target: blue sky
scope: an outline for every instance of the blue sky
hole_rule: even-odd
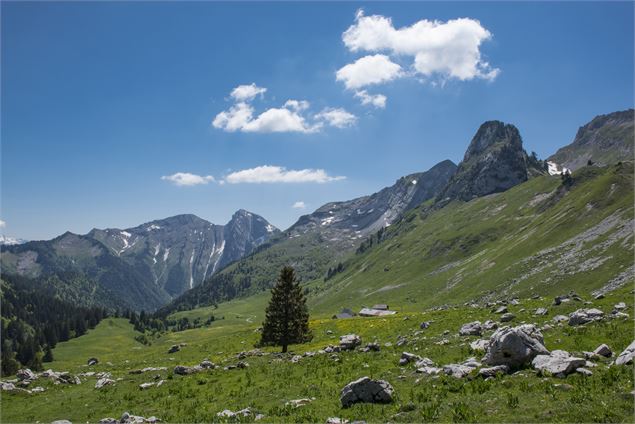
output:
[[[30,239],[51,238],[67,230],[84,233],[95,227],[127,227],[181,213],[192,213],[216,223],[225,223],[239,207],[258,213],[282,229],[328,201],[344,200],[371,193],[394,182],[399,176],[425,170],[446,158],[458,163],[480,123],[495,118],[518,126],[526,148],[544,158],[572,140],[578,127],[600,114],[633,107],[633,3],[284,3],[138,2],[2,3],[2,154],[0,219],[4,222],[3,234]],[[407,30],[416,23],[431,32]],[[236,87],[252,84],[250,88],[231,94]],[[309,102],[286,105],[287,99]],[[304,201],[305,209],[291,207]],[[366,56],[373,62],[359,63]]]

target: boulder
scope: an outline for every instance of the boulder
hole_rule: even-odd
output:
[[[617,358],[615,361],[616,366],[617,365],[623,365],[627,364],[632,363],[634,358],[635,358],[635,341],[633,341]]]
[[[514,319],[515,319],[515,315],[511,313],[505,313],[500,317],[500,321],[503,322],[508,322]]]
[[[557,323],[562,322],[568,321],[569,318],[567,316],[563,315],[557,315],[553,317],[552,320]]]
[[[443,368],[441,368],[430,366],[422,366],[424,367],[417,368],[416,372],[418,373],[422,373],[428,375],[435,375],[439,374],[444,371]]]
[[[497,366],[485,368],[481,368],[478,373],[479,375],[480,376],[484,378],[495,377],[497,374],[506,373],[509,371],[509,367],[506,365],[497,365]]]
[[[626,302],[620,302],[616,304],[615,303],[614,308],[615,310],[620,311],[626,309],[627,307],[625,303]]]
[[[388,382],[381,380],[373,380],[365,376],[346,385],[342,390],[340,396],[340,400],[343,407],[346,408],[356,403],[390,403],[393,399],[394,389]]]
[[[421,361],[419,360],[423,359],[419,356],[408,352],[402,352],[401,359],[400,357],[399,364],[401,366],[406,365],[411,362]]]
[[[206,369],[213,369],[217,366],[214,363],[206,359],[199,364],[200,369],[201,368]]]
[[[420,324],[420,329],[425,329],[429,328],[429,327],[431,323],[427,321],[425,321]]]
[[[481,340],[477,340],[470,343],[470,348],[474,351],[480,352],[484,352],[486,351],[488,346],[489,346],[489,340],[483,339],[479,339]]]
[[[483,325],[483,329],[486,330],[494,330],[498,328],[498,324],[495,321],[491,320],[487,320]]]
[[[530,363],[538,354],[548,354],[549,352],[544,346],[543,336],[535,325],[529,324],[513,327],[505,327],[498,330],[491,336],[488,348],[485,356],[483,360],[487,365],[506,365],[513,369]]]
[[[203,369],[199,366],[190,367],[181,365],[177,365],[174,369],[174,374],[183,375],[188,375],[196,373],[201,371]]]
[[[576,371],[578,373],[587,376],[592,376],[593,374],[593,372],[585,368],[577,368]]]
[[[181,350],[181,346],[179,345],[172,345],[168,351],[168,355],[169,354],[175,353]]]
[[[538,308],[534,311],[534,315],[543,316],[548,314],[548,309],[546,308]]]
[[[434,365],[434,362],[428,358],[420,358],[415,364],[415,365],[417,368],[426,367],[430,367]]]
[[[17,371],[16,376],[19,381],[31,381],[36,379],[37,377],[30,369],[26,368]]]
[[[156,383],[154,382],[146,382],[148,383],[143,383],[139,385],[139,388],[142,390],[148,389],[149,388],[155,386]]]
[[[354,350],[358,346],[360,346],[362,341],[360,336],[353,334],[347,334],[349,335],[344,335],[340,337],[340,341],[339,343],[341,350]]]
[[[604,313],[600,310],[593,308],[589,309],[579,309],[569,315],[568,325],[573,326],[582,325],[590,322],[602,319]]]
[[[480,322],[481,321],[476,321],[468,323],[467,323],[462,326],[459,331],[460,336],[466,336],[473,335],[480,336],[482,333],[482,326]]]
[[[99,362],[100,361],[96,358],[93,357],[88,359],[87,364],[88,366],[92,366],[98,364]]]
[[[349,422],[349,420],[343,418],[335,417],[330,417],[326,419],[326,424],[348,424]]]
[[[116,382],[114,380],[107,378],[102,378],[98,380],[97,381],[95,385],[95,389],[100,389],[108,385],[112,385]]]
[[[77,385],[82,383],[79,377],[75,375],[71,375],[71,374],[67,372],[62,372],[64,373],[58,373],[55,381],[59,383],[68,384],[73,384]]]
[[[471,373],[475,368],[460,364],[449,364],[444,366],[443,367],[443,371],[448,375],[452,376],[456,378],[461,378],[465,377]]]
[[[64,419],[60,420],[55,420],[50,423],[52,424],[72,424],[72,422],[68,420]]]
[[[494,313],[499,314],[503,314],[508,312],[508,308],[505,306],[501,306],[495,310]]]
[[[380,351],[380,345],[376,342],[372,342],[374,343],[367,343],[367,345],[363,348],[361,349],[363,353],[364,352],[376,352]]]
[[[294,355],[290,360],[290,362],[295,363],[299,363],[302,358],[302,356],[298,355]]]
[[[594,354],[599,355],[605,357],[611,357],[613,353],[607,344],[603,344],[599,346],[593,351]]]
[[[584,367],[586,363],[586,360],[582,358],[572,357],[568,352],[560,350],[555,350],[549,354],[542,354],[535,357],[532,362],[532,366],[542,374],[552,375],[556,377],[563,378],[576,371],[576,369]]]
[[[11,391],[16,390],[16,386],[12,383],[8,382],[0,382],[0,389],[3,391]]]

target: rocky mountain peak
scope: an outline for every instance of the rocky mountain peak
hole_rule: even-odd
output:
[[[560,149],[547,160],[574,171],[588,164],[589,159],[597,165],[607,165],[621,161],[633,159],[635,139],[634,133],[635,121],[634,110],[630,109],[597,116],[579,129],[572,143]]]
[[[481,154],[496,144],[507,145],[518,149],[522,149],[522,141],[518,129],[513,125],[504,123],[500,121],[494,120],[484,122],[479,128],[473,138],[465,154],[463,162],[467,162],[472,158]]]
[[[480,126],[473,138],[456,172],[437,199],[445,201],[455,199],[466,201],[493,193],[504,191],[527,180],[529,176],[537,171],[538,164],[529,158],[522,145],[522,139],[518,130],[514,125],[504,123],[500,121],[487,121]]]

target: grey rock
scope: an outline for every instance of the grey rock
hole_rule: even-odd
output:
[[[603,344],[599,346],[593,351],[594,354],[599,355],[605,357],[611,357],[613,353],[609,346],[605,344]]]
[[[635,341],[634,341],[616,358],[615,363],[617,365],[624,365],[632,363],[634,358],[635,358]]]
[[[403,352],[400,359],[399,364],[400,366],[406,365],[411,362],[416,362],[422,360],[422,358],[418,355],[413,354],[408,352]]]
[[[487,320],[483,325],[483,329],[486,330],[494,330],[498,328],[498,324],[495,321],[491,320]]]
[[[169,354],[175,353],[181,350],[181,347],[178,345],[172,345],[168,351],[168,355]]]
[[[459,331],[460,336],[465,336],[474,335],[478,336],[482,334],[482,327],[480,321],[475,321],[463,325]]]
[[[534,315],[543,316],[548,314],[548,309],[546,308],[538,308],[534,311]]]
[[[593,372],[585,368],[580,367],[575,370],[578,373],[587,376],[592,376],[593,374]]]
[[[98,359],[93,357],[88,359],[87,364],[88,366],[92,366],[98,364],[99,362],[99,360]]]
[[[506,365],[499,365],[497,366],[485,368],[481,368],[478,373],[480,376],[484,378],[495,377],[497,374],[506,373],[509,371],[509,367]]]
[[[626,302],[620,302],[615,305],[614,304],[614,309],[619,311],[622,310],[626,309],[627,307],[625,303]]]
[[[542,374],[551,375],[557,377],[562,378],[576,371],[576,369],[584,367],[586,363],[586,360],[582,358],[572,357],[568,352],[560,350],[554,350],[551,354],[545,355],[537,355],[532,362],[532,366]]]
[[[508,308],[505,306],[501,306],[495,310],[494,313],[499,314],[503,314],[508,312]]]
[[[568,321],[569,319],[567,316],[563,315],[557,315],[553,317],[552,320],[557,323],[562,322]]]
[[[425,321],[420,324],[420,329],[425,329],[429,328],[429,327],[431,323],[427,321]]]
[[[379,380],[373,380],[365,376],[346,385],[342,390],[340,396],[340,400],[343,407],[346,408],[356,403],[390,403],[393,399],[394,389],[387,381]]]
[[[417,368],[416,372],[418,373],[422,373],[428,375],[437,375],[444,371],[443,368],[440,368],[432,366],[425,366],[423,367]]]
[[[30,369],[26,368],[17,371],[16,376],[19,381],[31,381],[36,379],[37,377]]]
[[[511,313],[505,313],[500,317],[500,321],[503,322],[508,322],[513,320],[514,318],[515,320],[515,315]]]
[[[188,375],[196,373],[202,371],[202,369],[200,366],[196,366],[190,367],[181,365],[177,365],[173,370],[174,374],[181,375]]]
[[[539,354],[548,354],[549,352],[544,346],[543,336],[535,325],[529,324],[511,328],[505,327],[498,330],[491,336],[489,345],[485,356],[483,360],[487,365],[506,365],[512,368],[520,367],[529,363]]]
[[[489,346],[489,340],[483,339],[479,339],[481,340],[477,340],[470,343],[470,348],[474,351],[480,352],[484,352],[486,351],[488,346]]]
[[[568,325],[573,326],[582,325],[590,322],[600,320],[603,318],[604,314],[602,311],[594,308],[589,309],[579,309],[569,315]]]
[[[98,380],[97,381],[95,385],[95,389],[100,389],[108,385],[114,385],[115,383],[115,381],[111,379],[107,378],[102,378]]]
[[[347,334],[349,335],[344,335],[340,337],[339,346],[340,344],[340,349],[345,351],[348,350],[353,350],[357,347],[361,345],[362,342],[361,337],[355,334]]]

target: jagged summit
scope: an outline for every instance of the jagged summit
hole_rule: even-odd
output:
[[[506,190],[527,180],[531,174],[542,172],[542,165],[534,158],[529,157],[523,148],[522,139],[518,130],[514,125],[504,123],[500,121],[487,121],[481,125],[472,139],[461,163],[456,172],[442,192],[437,196],[437,200],[444,201],[455,199],[468,201],[474,198]]]

